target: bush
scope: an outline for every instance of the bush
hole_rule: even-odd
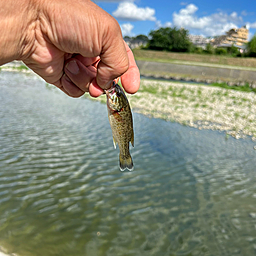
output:
[[[215,51],[216,54],[219,55],[227,55],[227,49],[225,48],[216,48]]]
[[[191,51],[189,52],[193,53],[202,54],[203,52],[203,48],[201,47],[193,46],[195,47],[191,47]]]
[[[214,54],[214,47],[210,44],[209,43],[206,45],[206,49],[204,51],[205,53],[210,54]]]
[[[233,45],[227,49],[228,53],[232,55],[234,57],[239,56],[237,55],[241,54],[238,48]]]

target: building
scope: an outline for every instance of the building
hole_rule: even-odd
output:
[[[203,37],[204,36],[198,35],[189,35],[189,38],[190,40],[195,46],[200,47],[204,49],[205,49],[207,44],[210,43],[211,39]]]
[[[249,30],[245,27],[247,26],[244,26],[238,29],[235,28],[231,29],[227,32],[226,31],[226,35],[223,35],[216,38],[215,39],[213,43],[214,45],[218,47],[220,45],[229,45],[242,46],[246,43],[248,42],[248,38]]]
[[[124,37],[124,40],[130,48],[131,49],[139,48],[144,46],[144,47],[146,46],[148,41],[146,40],[135,38]]]

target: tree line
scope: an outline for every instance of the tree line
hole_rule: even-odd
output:
[[[173,28],[167,27],[165,28],[160,28],[157,30],[153,30],[150,32],[148,37],[144,35],[139,35],[136,37],[129,39],[138,40],[142,40],[146,42],[142,48],[145,49],[155,50],[162,51],[178,52],[197,53],[213,54],[222,55],[231,55],[235,57],[243,56],[244,57],[250,56],[251,57],[256,57],[256,35],[248,42],[246,46],[247,48],[245,53],[240,53],[239,49],[233,45],[227,48],[215,48],[210,44],[206,45],[205,49],[196,46],[190,41],[189,36],[189,31],[183,28],[179,29],[175,27]]]

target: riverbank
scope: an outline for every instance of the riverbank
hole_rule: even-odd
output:
[[[252,140],[256,141],[256,92],[237,91],[228,86],[224,88],[209,85],[191,84],[184,82],[173,82],[142,79],[140,89],[135,95],[127,95],[130,101],[131,106],[134,112],[140,113],[150,117],[159,118],[189,126],[199,129],[210,129],[214,130],[225,131],[228,137],[230,135],[238,139],[248,135],[252,137]],[[32,72],[28,69],[16,62],[1,67],[3,71],[13,71]],[[105,102],[105,94],[95,100]],[[86,96],[91,99],[87,93]],[[235,88],[243,88],[241,87],[232,87]]]
[[[148,61],[168,63],[177,63],[198,65],[209,66],[221,67],[228,68],[252,69],[256,70],[256,58],[248,57],[235,57],[218,55],[204,54],[180,53],[160,51],[147,50],[137,49],[133,49],[133,53],[136,60]]]
[[[134,95],[127,95],[133,111],[139,113],[155,118],[159,118],[178,123],[199,129],[207,129],[225,131],[227,136],[234,136],[236,139],[243,138],[248,135],[251,136],[253,141],[256,141],[256,96],[255,92],[244,92],[211,86],[161,81],[143,80],[141,82],[140,90]],[[104,95],[95,100],[105,101],[105,95]]]

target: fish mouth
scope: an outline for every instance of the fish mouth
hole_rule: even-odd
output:
[[[109,97],[111,97],[113,94],[114,93],[112,89],[110,92],[109,88],[108,90],[104,90],[104,94],[105,94]]]
[[[114,94],[116,90],[115,89],[116,84],[114,80],[112,84],[112,85],[109,89],[105,90],[104,89],[104,94],[107,94],[105,95],[110,96]]]

